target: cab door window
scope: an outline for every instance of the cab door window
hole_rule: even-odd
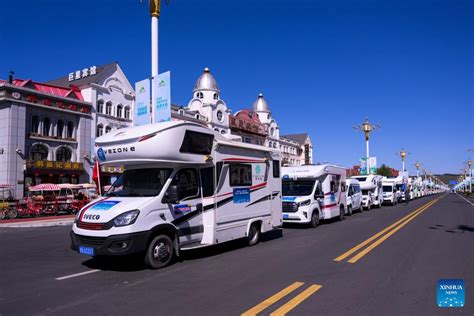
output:
[[[189,200],[195,198],[199,196],[198,175],[197,170],[192,168],[188,168],[186,169],[182,169],[177,172],[173,178],[171,185],[172,187],[173,185],[177,186],[177,190],[178,200],[181,201]]]

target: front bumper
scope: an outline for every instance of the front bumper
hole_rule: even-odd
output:
[[[306,224],[310,222],[311,214],[304,212],[308,215],[306,217],[302,211],[297,211],[299,212],[283,212],[282,215],[283,220],[282,218],[283,223],[299,223]]]
[[[75,234],[72,230],[70,234],[71,238],[71,249],[79,252],[79,246],[90,247],[94,249],[94,255],[99,256],[103,255],[112,256],[133,254],[145,251],[147,246],[151,231],[140,232],[136,233],[114,235],[107,237],[94,237]]]

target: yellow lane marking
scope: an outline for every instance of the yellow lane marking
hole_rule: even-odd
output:
[[[435,199],[434,202],[427,206],[409,219],[404,222],[400,225],[373,243],[362,251],[360,252],[349,260],[347,261],[350,263],[355,263],[371,251],[376,247],[406,225],[415,218],[438,201],[440,199]]]
[[[415,214],[421,210],[426,206],[433,202],[432,200],[431,202],[427,203],[401,219],[371,237],[337,257],[338,258],[332,259],[335,261],[341,261],[345,259],[355,252],[362,248],[385,233],[391,229],[395,227],[404,221],[415,215]]]
[[[286,296],[300,287],[305,283],[301,282],[294,282],[294,283],[272,296],[263,301],[259,304],[253,307],[242,314],[240,315],[245,316],[251,316],[256,315],[260,312],[272,305],[281,299]]]
[[[319,285],[318,285],[314,284],[316,285],[312,285],[285,304],[269,315],[272,316],[281,316],[285,315],[296,307],[306,299],[317,291],[323,286]]]

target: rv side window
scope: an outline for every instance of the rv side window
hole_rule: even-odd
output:
[[[198,180],[197,173],[196,169],[187,168],[189,169],[182,169],[177,172],[172,181],[171,186],[175,185],[177,186],[178,200],[181,201],[189,199],[198,196],[199,192],[198,185]]]
[[[330,184],[330,191],[333,193],[337,192],[336,182],[335,181],[331,181]]]
[[[187,130],[186,130],[185,134],[180,150],[180,152],[184,153],[199,154],[207,155],[211,154],[213,144],[214,136],[210,134],[203,133]]]
[[[210,168],[206,168],[200,169],[201,180],[202,190],[203,197],[208,197],[213,196],[215,189],[215,176],[214,172],[215,168],[213,167],[208,167]]]
[[[273,177],[276,178],[280,178],[280,161],[278,160],[273,160]]]
[[[252,184],[252,166],[249,164],[235,164],[232,163],[229,165],[230,169],[230,186],[251,186]]]

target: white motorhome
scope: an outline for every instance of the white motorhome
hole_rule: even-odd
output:
[[[377,175],[362,175],[360,176],[356,176],[352,177],[360,182],[360,186],[362,190],[364,208],[365,206],[368,210],[373,206],[382,207],[383,202],[382,181],[383,176]]]
[[[360,187],[360,183],[358,180],[354,179],[346,179],[346,188],[347,210],[347,214],[352,215],[353,212],[359,210],[357,211],[362,211],[363,207],[362,202],[362,192]]]
[[[93,256],[105,255],[110,256],[137,253],[145,253],[145,263],[154,269],[168,265],[172,258],[182,250],[206,246],[246,237],[250,245],[257,243],[261,233],[280,227],[282,223],[280,156],[279,151],[261,146],[252,145],[232,140],[208,128],[195,123],[175,121],[118,130],[96,139],[96,155],[102,164],[124,165],[125,171],[102,197],[87,205],[78,213],[71,232],[72,248],[80,253]]]
[[[309,224],[313,227],[317,226],[320,220],[338,217],[342,221],[347,207],[345,189],[346,172],[344,168],[339,166],[324,164],[326,165],[312,165],[289,167],[282,167],[283,223],[294,223]]]
[[[391,205],[395,205],[399,202],[400,194],[397,188],[397,183],[396,179],[392,178],[388,178],[384,177],[382,182],[383,196],[383,202]]]

